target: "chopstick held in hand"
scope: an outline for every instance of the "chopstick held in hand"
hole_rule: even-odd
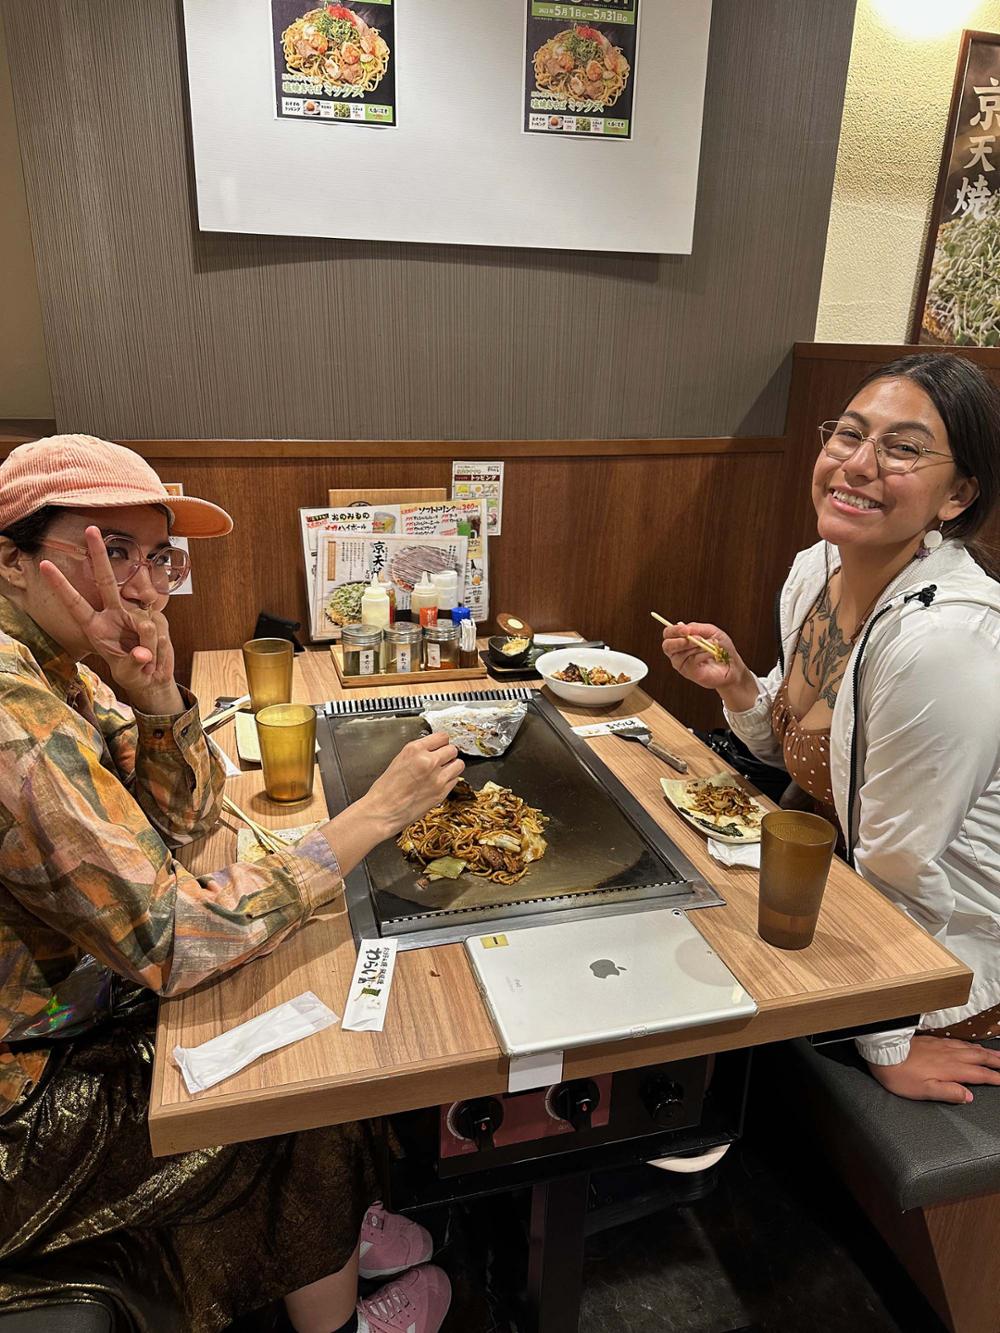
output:
[[[717,663],[728,666],[730,662],[730,657],[728,652],[720,643],[708,640],[700,636],[687,634],[684,637],[710,654]],[[676,625],[656,612],[650,612],[651,617],[669,629],[677,629]]]

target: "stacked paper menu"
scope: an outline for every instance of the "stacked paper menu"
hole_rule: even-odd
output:
[[[341,508],[303,509],[300,513],[312,639],[321,641],[339,639],[342,625],[358,618],[363,585],[377,573],[395,588],[397,610],[408,610],[413,585],[425,568],[430,573],[453,567],[458,575],[458,601],[468,607],[477,623],[489,617],[488,551],[484,502],[476,498]]]

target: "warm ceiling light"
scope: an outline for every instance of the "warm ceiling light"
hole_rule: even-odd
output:
[[[873,0],[875,10],[882,18],[884,22],[902,35],[917,38],[939,37],[959,30],[965,25],[965,21],[976,7],[977,0]]]

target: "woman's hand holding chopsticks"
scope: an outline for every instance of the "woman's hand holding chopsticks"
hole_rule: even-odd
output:
[[[683,677],[704,688],[716,690],[727,708],[734,712],[744,711],[754,706],[758,691],[756,678],[746,665],[726,632],[713,624],[697,622],[665,622],[662,639],[662,649],[672,667]]]

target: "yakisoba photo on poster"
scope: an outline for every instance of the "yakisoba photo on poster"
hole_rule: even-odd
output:
[[[361,16],[344,5],[326,4],[309,10],[289,25],[281,35],[286,66],[289,72],[311,81],[320,89],[344,96],[361,96],[376,89],[388,69],[391,50],[377,28],[369,26]]]
[[[631,71],[629,62],[622,50],[614,45],[603,32],[591,26],[576,25],[556,33],[536,51],[534,57],[534,71],[537,90],[564,98],[582,110],[603,110],[614,105],[624,91]]]

